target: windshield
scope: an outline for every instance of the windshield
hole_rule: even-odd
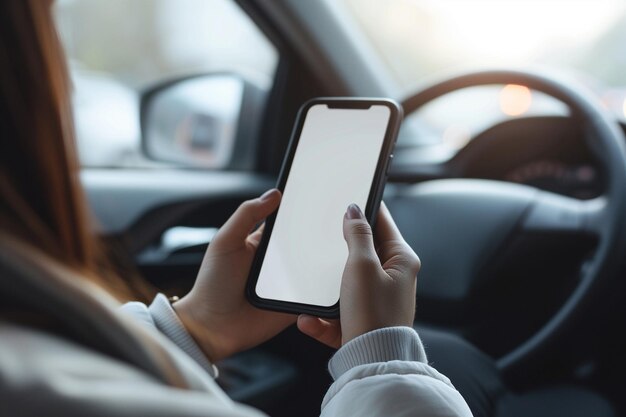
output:
[[[357,23],[400,87],[400,99],[416,92],[426,80],[473,69],[542,67],[558,71],[581,82],[593,90],[618,117],[626,120],[626,7],[626,2],[615,0],[555,0],[539,1],[517,0],[343,0],[348,16]],[[472,137],[497,122],[517,117],[536,115],[567,115],[567,109],[560,103],[548,96],[515,85],[466,88],[435,100],[407,119],[405,124],[413,124],[419,131],[419,135],[401,137],[399,144],[422,143],[445,143],[458,150]]]
[[[480,0],[465,1],[461,0],[343,0],[406,93],[411,92],[425,76],[470,67],[545,65],[580,72],[609,86],[626,87],[626,2],[615,0],[576,1]]]

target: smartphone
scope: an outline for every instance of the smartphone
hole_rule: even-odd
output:
[[[259,308],[298,314],[305,313],[323,317],[337,317],[339,313],[339,299],[341,280],[349,252],[343,236],[343,217],[349,204],[358,203],[371,225],[376,218],[402,116],[402,109],[394,100],[374,98],[317,98],[305,103],[300,110],[280,174],[277,187],[283,194],[279,209],[266,220],[264,232],[252,266],[246,290],[249,301]]]

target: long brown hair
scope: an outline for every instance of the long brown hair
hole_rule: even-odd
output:
[[[102,252],[92,232],[93,227],[80,182],[69,94],[69,82],[65,59],[52,17],[52,1],[44,0],[0,1],[0,233],[8,233],[63,264],[76,270],[122,298],[129,297],[129,286],[113,274],[104,273]]]

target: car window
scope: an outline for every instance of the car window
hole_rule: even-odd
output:
[[[173,79],[205,74],[233,74],[263,90],[270,90],[278,60],[277,51],[255,24],[233,0],[58,0],[56,4],[56,19],[67,56],[73,84],[73,105],[79,154],[82,166],[97,167],[129,167],[158,166],[147,159],[141,151],[140,100],[142,92]],[[232,156],[225,157],[221,155],[211,167],[218,168],[224,167]],[[219,148],[242,152],[241,146],[230,145]],[[235,135],[230,135],[228,140],[235,140]]]

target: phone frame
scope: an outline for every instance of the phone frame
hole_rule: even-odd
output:
[[[390,115],[376,169],[364,213],[370,225],[374,226],[388,174],[388,169],[393,157],[392,153],[398,134],[403,115],[403,108],[394,100],[383,98],[324,97],[323,97],[306,101],[299,110],[296,121],[278,179],[276,188],[283,192],[287,182],[289,174],[307,114],[310,108],[317,105],[326,105],[330,108],[347,109],[360,109],[367,110],[373,105],[382,105],[390,108]],[[332,318],[339,316],[339,301],[334,305],[328,307],[292,302],[260,298],[256,292],[256,286],[277,215],[278,209],[266,219],[264,232],[255,256],[249,275],[246,287],[246,295],[252,305],[263,309],[296,314],[305,313],[321,317]]]

